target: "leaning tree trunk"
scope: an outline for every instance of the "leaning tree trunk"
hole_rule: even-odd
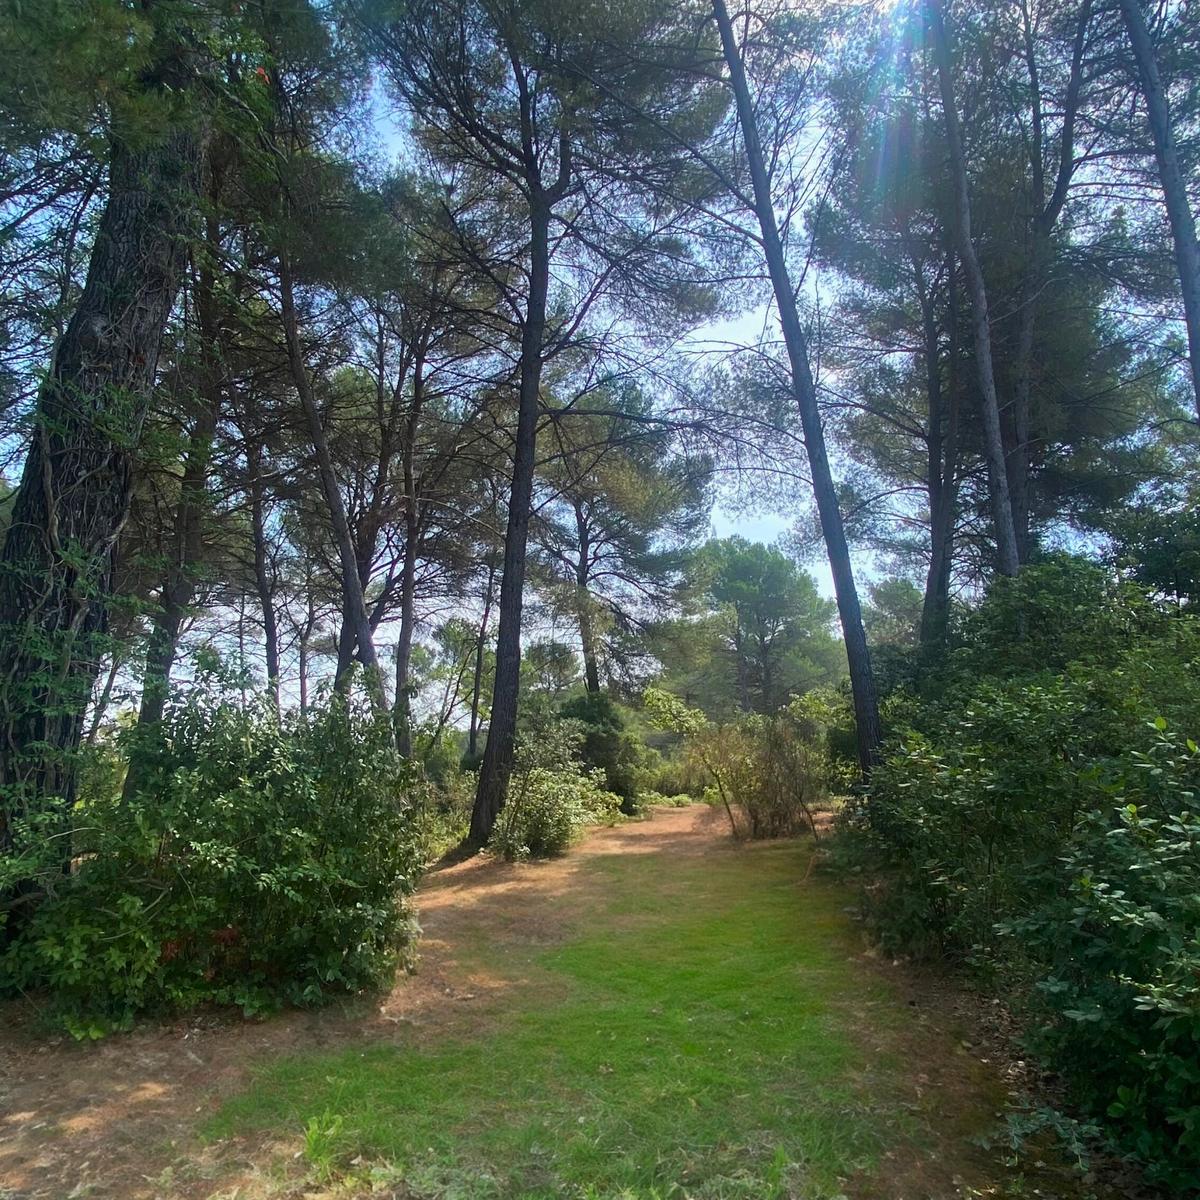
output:
[[[518,416],[501,580],[494,683],[489,728],[468,836],[469,844],[481,846],[487,843],[504,802],[514,762],[521,655],[520,640],[526,553],[533,491],[536,435],[549,278],[549,206],[540,198],[532,200],[530,210],[531,247],[528,303],[522,332]]]
[[[973,242],[968,178],[954,91],[949,45],[940,0],[929,0],[929,6],[953,186],[958,247],[972,307],[972,319],[990,497],[997,544],[997,563],[1002,574],[1015,576],[1020,564],[1017,539],[1013,517],[992,357],[989,313],[985,282]]]
[[[151,145],[114,144],[107,201],[93,249],[86,284],[39,395],[33,434],[0,564],[0,854],[35,850],[56,834],[53,855],[59,864],[69,861],[70,846],[65,825],[74,797],[74,764],[83,715],[97,672],[107,627],[107,601],[113,585],[115,546],[128,515],[132,462],[148,406],[164,329],[182,279],[200,177],[203,139],[186,127]],[[36,888],[26,887],[20,896],[35,896]]]
[[[799,412],[821,526],[831,570],[847,654],[856,720],[858,756],[862,770],[867,773],[878,759],[881,736],[877,697],[856,584],[828,456],[805,339],[780,237],[752,100],[743,64],[724,0],[712,0],[741,126],[753,186],[756,215],[791,368],[793,393]]]
[[[344,503],[334,468],[328,439],[312,387],[300,339],[291,271],[286,255],[279,255],[279,271],[282,319],[291,374],[308,425],[334,541],[339,557],[341,583],[350,631],[357,643],[359,659],[365,669],[367,689],[377,715],[387,711],[356,554]]]
[[[208,496],[207,485],[212,446],[224,396],[218,323],[214,306],[214,282],[211,267],[201,268],[194,297],[202,347],[201,406],[188,440],[178,498],[172,524],[170,554],[162,580],[159,610],[153,615],[146,653],[142,695],[136,727],[145,735],[162,720],[181,633],[195,596],[197,569],[203,553],[203,527]],[[135,795],[145,779],[147,745],[140,740],[133,745],[123,790],[126,799]],[[207,233],[209,253],[216,253],[218,240],[215,218],[209,217]]]
[[[1172,231],[1176,261],[1183,298],[1192,381],[1197,409],[1200,413],[1200,253],[1194,215],[1191,210],[1186,183],[1173,132],[1166,95],[1159,72],[1156,56],[1140,0],[1119,0],[1137,67],[1156,154],[1165,202]]]

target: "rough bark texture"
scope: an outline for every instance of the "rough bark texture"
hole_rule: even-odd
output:
[[[521,654],[520,640],[525,566],[534,477],[536,435],[549,278],[549,208],[542,197],[533,198],[530,207],[530,235],[529,293],[521,340],[518,415],[501,581],[494,685],[489,728],[468,837],[470,844],[485,845],[503,806],[514,761]]]
[[[1200,246],[1197,242],[1196,226],[1172,128],[1167,98],[1159,72],[1156,55],[1140,0],[1121,0],[1121,10],[1137,66],[1173,237],[1176,261],[1183,298],[1192,380],[1197,409],[1200,414]]]
[[[0,566],[0,853],[14,848],[13,815],[68,811],[73,798],[73,753],[78,747],[83,711],[98,669],[117,540],[127,517],[131,487],[131,456],[139,438],[155,375],[163,331],[182,279],[200,175],[202,138],[185,128],[162,141],[135,149],[117,142],[111,159],[109,196],[95,242],[85,287],[39,396],[34,431]],[[69,841],[63,838],[58,849],[69,857]]]
[[[600,690],[599,666],[589,588],[591,545],[590,531],[582,507],[576,504],[574,509],[579,548],[575,577],[579,607],[579,622],[582,656],[584,664],[586,690],[592,694],[598,694]]]
[[[968,179],[954,89],[949,43],[940,0],[930,0],[929,7],[949,155],[956,216],[957,241],[972,309],[972,320],[990,498],[997,545],[997,565],[1002,574],[1016,575],[1020,564],[1016,534],[1014,525],[992,357],[989,310],[985,282],[973,242]]]
[[[476,642],[475,660],[473,672],[472,695],[468,738],[467,757],[473,761],[478,754],[478,737],[480,726],[480,707],[487,635],[492,607],[495,577],[495,564],[489,560],[488,573],[483,610]]]
[[[877,697],[855,580],[827,453],[805,339],[779,233],[752,102],[742,60],[724,0],[713,0],[713,9],[730,75],[754,189],[755,208],[789,359],[794,395],[801,421],[820,521],[832,574],[848,660],[857,727],[858,758],[865,774],[878,759],[881,736]]]

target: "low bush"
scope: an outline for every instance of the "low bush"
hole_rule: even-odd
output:
[[[578,758],[581,735],[571,722],[552,719],[523,735],[504,808],[500,812],[488,849],[510,860],[551,857],[563,854],[586,826],[616,821],[621,807],[621,798],[605,789],[604,772],[586,769]]]
[[[639,737],[630,729],[626,712],[606,693],[587,693],[567,701],[560,709],[560,716],[565,720],[576,722],[580,733],[579,756],[585,767],[603,772],[606,790],[620,797],[622,811],[630,815],[636,811],[638,790],[646,773],[647,762],[650,756]]]
[[[138,746],[145,765],[142,788],[133,797],[94,794],[75,807],[75,870],[55,883],[0,957],[0,975],[9,993],[45,988],[66,1025],[77,1036],[94,1036],[129,1025],[138,1013],[212,1002],[235,1004],[251,1015],[285,1003],[314,1005],[331,992],[351,992],[386,982],[414,936],[404,899],[414,888],[421,865],[410,805],[411,774],[395,752],[387,722],[374,719],[361,700],[334,696],[305,715],[278,715],[265,700],[245,706],[208,678],[174,696],[160,729]]]
[[[690,709],[678,697],[650,688],[645,697],[646,708],[657,725],[685,737],[686,753],[705,770],[712,782],[704,794],[725,809],[734,837],[767,838],[793,835],[806,829],[816,834],[815,809],[845,781],[845,771],[829,749],[828,731],[840,710],[840,702],[831,695],[816,692],[795,699],[772,716],[750,715],[720,726],[711,722],[698,710]]]

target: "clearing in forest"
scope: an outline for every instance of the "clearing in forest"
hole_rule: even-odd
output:
[[[418,895],[424,935],[420,971],[382,998],[255,1023],[195,1017],[87,1046],[39,1041],[28,1020],[0,1036],[0,1196],[7,1200],[306,1197],[583,1198],[891,1198],[1076,1195],[1068,1174],[1040,1165],[1037,1179],[982,1145],[1008,1095],[1002,1073],[938,991],[873,958],[846,912],[848,896],[811,866],[808,842],[735,845],[710,809],[657,810],[651,820],[596,832],[566,859],[515,865],[479,859],[432,872]]]

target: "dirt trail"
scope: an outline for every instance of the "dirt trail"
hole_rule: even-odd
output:
[[[290,1012],[262,1022],[246,1022],[225,1014],[195,1015],[83,1046],[62,1035],[46,1039],[33,1009],[14,1005],[0,1006],[0,1200],[64,1200],[72,1195],[123,1200],[190,1194],[206,1196],[231,1185],[227,1169],[240,1176],[244,1164],[220,1163],[221,1147],[195,1151],[213,1158],[211,1181],[197,1190],[180,1191],[163,1172],[194,1144],[194,1126],[243,1084],[255,1064],[280,1054],[341,1045],[355,1039],[404,1040],[478,1025],[487,1019],[507,983],[461,966],[456,949],[485,936],[496,944],[558,941],[587,910],[586,896],[572,885],[583,864],[596,855],[658,854],[700,855],[728,836],[722,823],[706,808],[658,810],[652,820],[595,832],[565,859],[515,865],[479,858],[430,872],[416,897],[423,933],[418,974],[400,979],[389,995],[309,1012]]]

